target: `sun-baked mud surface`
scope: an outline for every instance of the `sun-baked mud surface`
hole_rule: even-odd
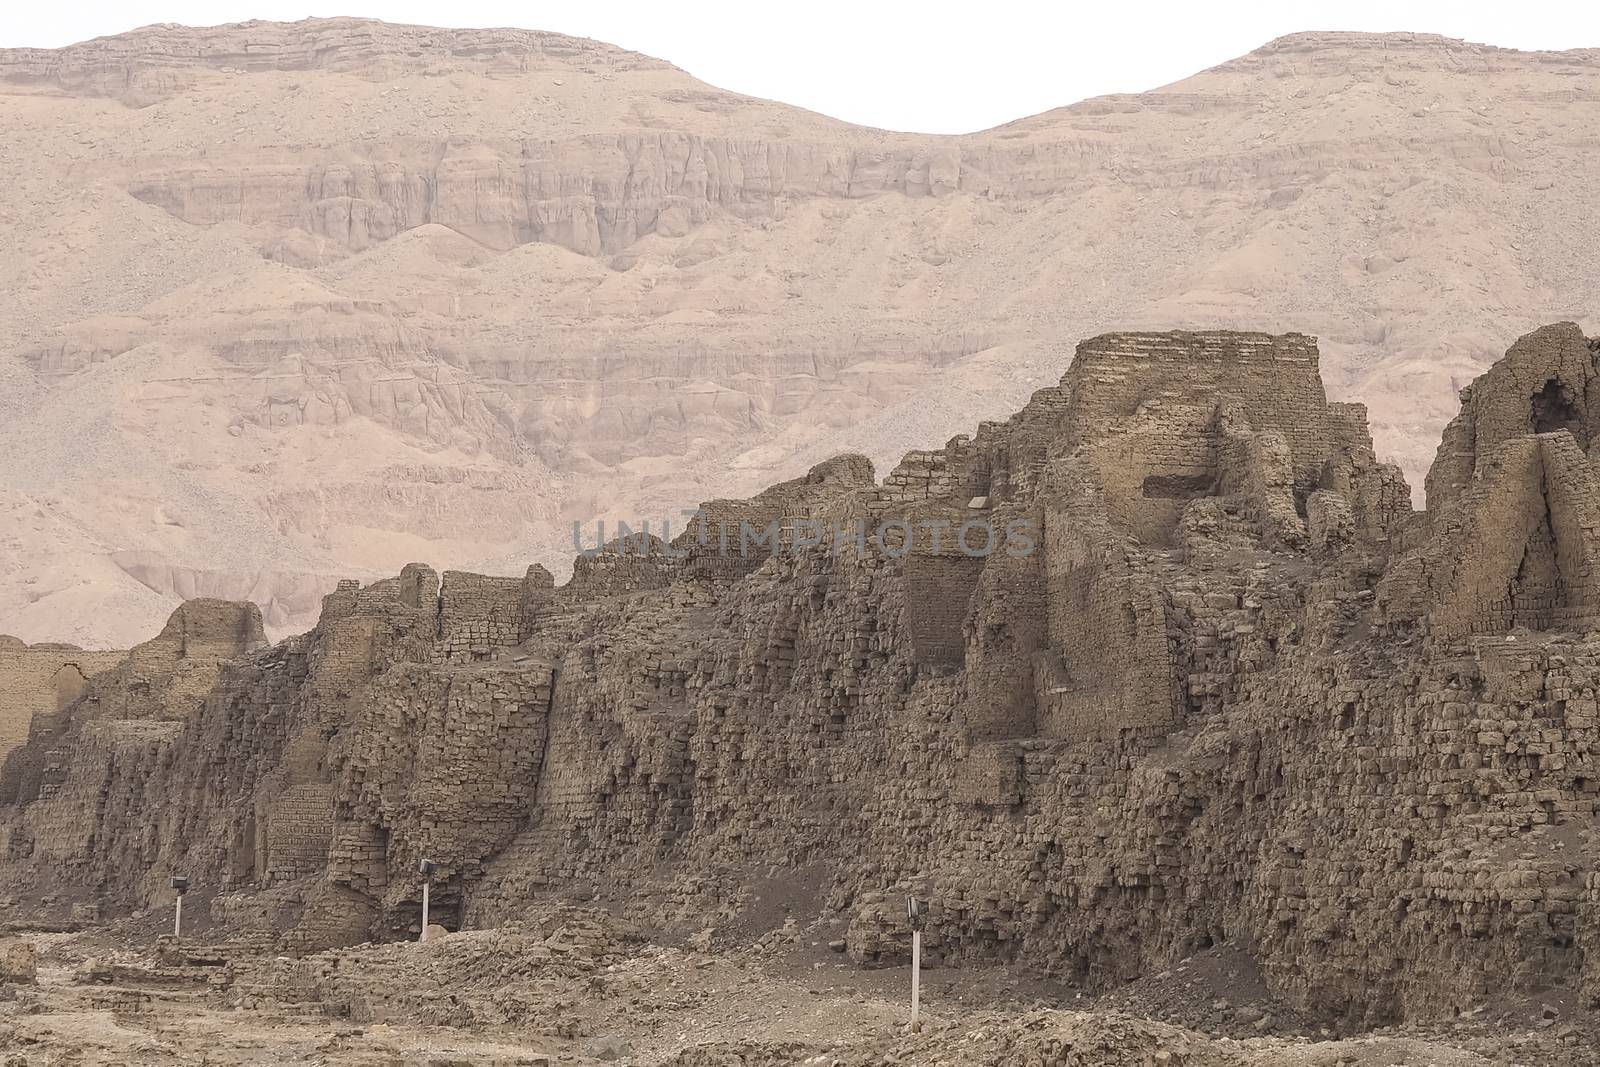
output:
[[[825,926],[791,923],[754,942],[662,943],[605,910],[561,905],[503,930],[453,933],[433,942],[361,946],[290,960],[243,944],[153,941],[120,928],[23,936],[38,948],[37,983],[6,986],[0,996],[0,1044],[6,1065],[315,1064],[384,1067],[510,1067],[516,1065],[612,1063],[688,1067],[864,1067],[895,1064],[959,1067],[1189,1065],[1193,1067],[1345,1067],[1534,1065],[1585,1067],[1600,1062],[1594,1017],[1548,1004],[1485,1006],[1448,1025],[1391,1029],[1341,1037],[1297,1021],[1223,950],[1176,966],[1127,997],[1091,998],[996,967],[927,969],[920,1031],[908,1027],[908,967],[861,969],[827,947]]]

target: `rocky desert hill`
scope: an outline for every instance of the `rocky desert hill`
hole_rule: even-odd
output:
[[[1422,35],[1297,34],[1164,89],[1092,100],[967,137],[890,134],[705,86],[668,63],[591,41],[518,30],[448,31],[341,19],[200,29],[159,26],[61,49],[0,51],[0,292],[0,633],[123,648],[155,631],[182,597],[251,598],[274,631],[305,627],[338,577],[389,575],[411,560],[517,574],[531,561],[570,566],[573,520],[655,516],[794,476],[823,456],[858,449],[886,468],[904,452],[1011,411],[1060,375],[1076,339],[1113,328],[1230,327],[1318,334],[1331,396],[1368,403],[1379,455],[1397,460],[1417,487],[1461,388],[1515,336],[1546,320],[1583,319],[1600,298],[1600,173],[1588,163],[1600,141],[1600,50],[1527,54]]]

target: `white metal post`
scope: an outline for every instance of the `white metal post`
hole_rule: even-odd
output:
[[[430,888],[432,883],[425,878],[422,895],[422,927],[420,940],[425,943],[428,939],[429,932]]]
[[[174,932],[175,937],[181,938],[182,910],[184,896],[181,892],[176,895],[175,909]]]
[[[911,1027],[914,1031],[918,1028],[920,1000],[920,965],[922,933],[920,929],[914,929],[912,933],[911,1009]]]

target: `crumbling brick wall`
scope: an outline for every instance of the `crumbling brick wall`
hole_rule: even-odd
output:
[[[462,619],[522,612],[478,663],[451,660],[422,572],[330,595],[317,631],[210,669],[215,682],[199,701],[173,679],[199,669],[168,655],[160,678],[121,673],[91,685],[60,735],[25,746],[55,769],[0,811],[8,857],[49,854],[51,877],[76,880],[115,900],[149,899],[152,873],[178,867],[241,892],[269,864],[241,858],[276,818],[306,819],[332,789],[325,868],[268,891],[299,894],[290,948],[405,931],[416,919],[418,857],[439,861],[441,917],[491,924],[538,894],[576,891],[670,901],[674,917],[739,901],[774,871],[822,871],[819,905],[848,915],[852,957],[893,958],[904,936],[889,905],[910,886],[932,900],[926,947],[935,958],[1006,958],[1094,988],[1112,985],[1226,940],[1254,954],[1275,989],[1303,1008],[1361,1023],[1475,1007],[1490,992],[1600,988],[1600,881],[1586,866],[1600,793],[1600,647],[1588,622],[1597,494],[1577,441],[1593,412],[1582,389],[1520,406],[1523,430],[1454,436],[1473,467],[1428,515],[1413,516],[1399,474],[1375,462],[1358,409],[1322,403],[1310,338],[1142,333],[1095,339],[1060,386],[1040,391],[1020,414],[911,461],[880,487],[853,475],[797,491],[826,520],[980,512],[996,520],[1031,514],[1041,528],[1035,554],[983,558],[955,583],[940,559],[846,543],[775,553],[737,576],[655,560],[581,573],[536,613],[502,584]],[[1158,451],[1206,460],[1193,496],[1148,498],[1142,491]],[[138,810],[151,825],[126,849],[108,847]],[[1487,411],[1497,388],[1493,371],[1468,394]],[[1509,396],[1551,378],[1531,361]],[[324,837],[291,838],[308,867]],[[1429,486],[1455,486],[1455,451]],[[1556,376],[1570,385],[1591,372],[1567,361]]]
[[[34,719],[39,716],[50,716],[62,711],[84,691],[88,678],[123,661],[128,653],[119,651],[87,651],[66,646],[46,645],[29,646],[17,639],[0,635],[0,763],[15,748],[27,739]]]
[[[1314,485],[1339,438],[1328,427],[1340,415],[1329,408],[1318,370],[1318,357],[1314,339],[1298,334],[1276,335],[1215,331],[1195,333],[1122,333],[1102,335],[1080,343],[1072,365],[1061,382],[1073,395],[1066,429],[1070,443],[1085,443],[1117,431],[1119,421],[1157,404],[1192,403],[1194,398],[1205,398],[1206,407],[1224,401],[1238,405],[1253,429],[1280,433],[1289,444],[1297,485]]]
[[[527,630],[522,579],[489,577],[457,571],[448,571],[443,574],[440,596],[438,637],[441,654],[447,659],[468,662],[488,659],[493,649],[518,643]]]
[[[1493,367],[1461,392],[1461,411],[1446,427],[1434,462],[1425,480],[1428,513],[1441,516],[1472,482],[1477,465],[1504,443],[1530,434],[1567,430],[1584,451],[1600,432],[1600,388],[1595,369],[1594,340],[1585,338],[1578,326],[1570,322],[1548,325],[1519,339]]]

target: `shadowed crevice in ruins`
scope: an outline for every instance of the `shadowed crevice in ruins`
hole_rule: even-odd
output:
[[[1533,396],[1529,414],[1530,432],[1537,434],[1565,431],[1571,433],[1581,449],[1588,449],[1589,435],[1577,405],[1567,386],[1557,377],[1546,381],[1538,393]]]
[[[728,553],[717,536],[635,537],[583,556],[560,588],[541,567],[511,579],[409,566],[396,579],[337,587],[313,632],[263,648],[248,608],[187,604],[164,635],[85,677],[65,711],[56,711],[58,660],[30,683],[29,729],[0,776],[0,844],[18,894],[71,885],[124,909],[149,904],[172,869],[215,889],[211,916],[296,951],[416,932],[421,857],[437,863],[435,900],[447,925],[488,926],[568,894],[654,909],[652,920],[698,931],[711,915],[738,916],[782,872],[813,871],[796,906],[838,918],[849,957],[866,966],[902,958],[908,930],[892,899],[913,888],[930,902],[925,947],[936,960],[999,959],[1099,990],[1160,970],[1203,945],[1241,944],[1279,997],[1349,1026],[1469,1010],[1490,993],[1560,988],[1600,997],[1600,884],[1571,861],[1593,847],[1600,782],[1598,483],[1584,450],[1600,415],[1588,399],[1600,356],[1574,325],[1530,333],[1466,391],[1427,480],[1428,511],[1416,513],[1399,469],[1376,459],[1362,406],[1327,402],[1312,337],[1229,332],[1109,334],[1084,341],[1066,374],[1012,417],[907,456],[880,482],[863,456],[840,456],[747,500],[706,502],[707,522],[774,531],[748,554]],[[949,540],[892,539],[892,552],[847,532],[892,521],[1026,531],[1027,551],[965,554]],[[0,645],[2,672],[37,651]]]
[[[1215,495],[1215,479],[1207,475],[1180,475],[1149,475],[1142,481],[1141,494],[1146,498],[1153,498],[1186,500]]]

